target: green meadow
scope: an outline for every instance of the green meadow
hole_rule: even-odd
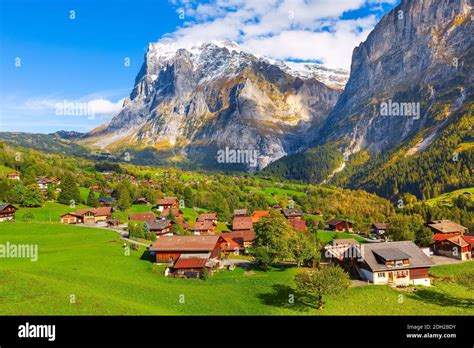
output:
[[[38,244],[39,256],[37,263],[23,258],[5,258],[0,260],[0,315],[474,315],[474,293],[452,282],[441,281],[428,288],[418,287],[416,292],[404,292],[384,286],[360,286],[350,288],[344,297],[328,299],[326,307],[318,311],[309,307],[296,295],[296,303],[288,303],[289,295],[295,294],[294,275],[302,270],[295,268],[275,268],[268,272],[253,270],[248,271],[238,268],[234,271],[221,270],[208,280],[175,279],[163,277],[161,267],[154,267],[143,250],[132,251],[128,257],[123,248],[123,243],[115,232],[101,229],[55,224],[14,222],[0,224],[0,243]],[[464,270],[474,269],[474,261],[465,264],[433,267],[433,272],[440,268],[443,273],[461,266]]]

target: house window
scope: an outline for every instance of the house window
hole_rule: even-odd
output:
[[[385,278],[385,272],[379,272],[381,273],[377,273],[377,277],[380,278]]]

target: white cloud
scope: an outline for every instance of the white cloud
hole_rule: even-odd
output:
[[[26,111],[28,110],[33,111],[41,111],[48,112],[55,111],[59,106],[63,106],[68,104],[81,105],[86,105],[88,109],[93,111],[95,114],[113,116],[119,112],[122,109],[124,98],[114,102],[104,98],[92,99],[85,98],[73,99],[36,98],[32,99],[28,99],[22,104],[17,105],[16,108]]]
[[[317,60],[330,67],[349,69],[350,62],[353,48],[365,39],[375,25],[378,19],[374,14],[367,12],[365,16],[357,19],[341,19],[344,13],[366,7],[378,12],[378,18],[383,14],[380,10],[380,4],[395,4],[398,0],[230,0],[210,0],[205,4],[190,0],[171,0],[177,7],[177,12],[185,14],[183,26],[161,40],[165,43],[173,42],[179,47],[188,47],[201,42],[213,40],[233,40],[254,52],[275,59]]]

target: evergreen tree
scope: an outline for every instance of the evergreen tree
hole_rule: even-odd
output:
[[[61,191],[58,196],[58,202],[64,204],[71,204],[72,201],[75,204],[80,204],[81,200],[80,192],[73,175],[69,172],[66,172],[64,176],[61,180],[61,183],[59,187]]]
[[[99,205],[99,203],[97,199],[93,190],[91,189],[90,188],[86,202],[86,206],[87,205],[91,207],[98,207]]]

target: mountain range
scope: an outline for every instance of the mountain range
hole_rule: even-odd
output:
[[[262,170],[266,173],[301,181],[332,184],[371,191],[387,197],[395,197],[401,192],[411,192],[418,197],[429,197],[449,189],[473,185],[471,163],[474,158],[473,109],[473,27],[472,0],[403,0],[383,17],[364,42],[354,49],[350,71],[328,69],[321,64],[277,61],[254,54],[234,42],[220,41],[197,43],[189,47],[176,47],[172,44],[154,43],[149,44],[144,63],[135,80],[134,86],[121,111],[109,122],[85,134],[58,132],[51,136],[59,143],[58,148],[65,148],[64,144],[71,143],[82,153],[86,149],[119,157],[125,155],[138,164],[180,165],[185,167],[232,170]],[[256,165],[251,161],[219,161],[219,151],[246,151],[256,154]],[[0,138],[9,138],[21,143],[22,136],[0,134]],[[34,142],[45,144],[45,138],[39,137]]]

